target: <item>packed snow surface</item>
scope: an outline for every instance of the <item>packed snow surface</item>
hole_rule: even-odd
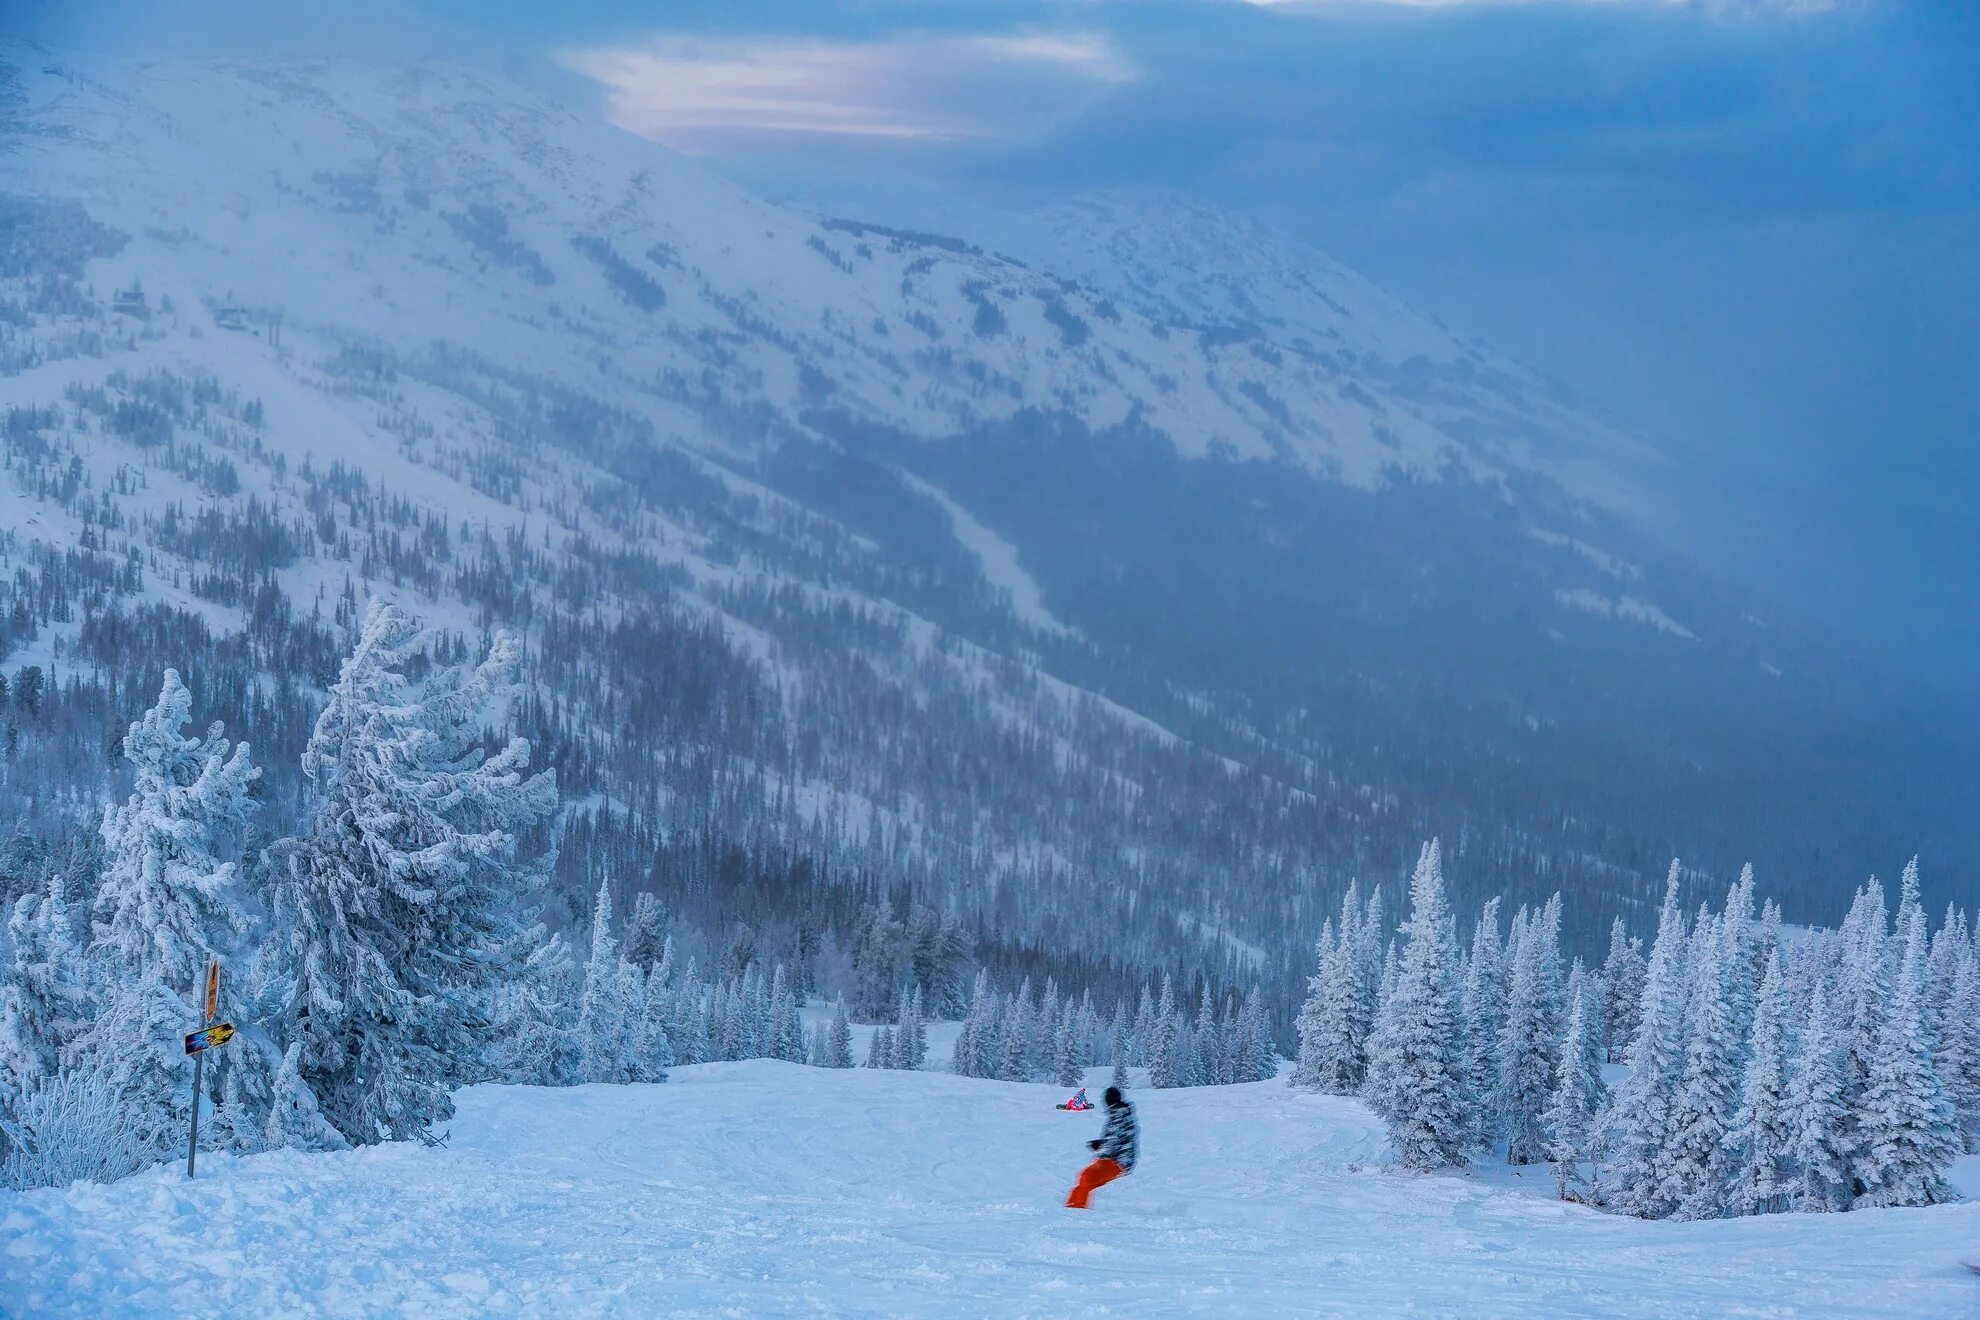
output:
[[[1548,1199],[1544,1172],[1412,1177],[1386,1169],[1380,1128],[1359,1102],[1293,1093],[1280,1083],[1137,1093],[1143,1131],[1141,1167],[1098,1193],[1086,1215],[1059,1206],[1102,1116],[1056,1111],[1056,1088],[864,1070],[837,1072],[764,1061],[680,1068],[667,1085],[468,1089],[444,1149],[405,1144],[338,1154],[208,1158],[196,1183],[165,1167],[115,1185],[0,1195],[0,1311],[10,1315],[985,1315],[1499,1316],[1503,1317],[1972,1316],[1980,1306],[1980,1280],[1957,1263],[1980,1248],[1980,1210],[1965,1206],[1686,1224],[1620,1219]]]

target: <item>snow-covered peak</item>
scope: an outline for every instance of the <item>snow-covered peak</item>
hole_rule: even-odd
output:
[[[1128,422],[1164,434],[1180,453],[1282,462],[1360,487],[1460,473],[1492,484],[1525,472],[1610,504],[1625,498],[1618,436],[1528,375],[1506,367],[1338,266],[1269,230],[1173,202],[1091,199],[1037,220],[1021,266],[962,241],[813,217],[759,200],[693,163],[496,76],[453,66],[314,61],[144,62],[62,55],[26,67],[22,178],[33,192],[73,198],[135,241],[91,274],[119,285],[140,280],[183,301],[280,307],[410,352],[441,341],[595,385],[602,373],[689,442],[749,446],[779,431],[815,432],[822,416],[940,440],[1035,409],[1096,431]]]

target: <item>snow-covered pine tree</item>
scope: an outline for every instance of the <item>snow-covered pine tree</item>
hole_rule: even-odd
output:
[[[1327,1043],[1338,1031],[1330,1025],[1340,1016],[1345,1006],[1330,1002],[1328,992],[1336,956],[1334,930],[1331,918],[1326,918],[1315,947],[1315,969],[1307,980],[1307,995],[1294,1022],[1298,1044],[1294,1070],[1289,1078],[1289,1085],[1299,1089],[1320,1091],[1329,1089],[1327,1082],[1338,1074],[1331,1060],[1336,1052]]]
[[[1267,1080],[1272,1076],[1274,1063],[1261,990],[1255,985],[1239,1010],[1233,1044],[1233,1080],[1241,1083]]]
[[[918,984],[910,990],[902,1037],[903,1057],[900,1067],[917,1071],[924,1065],[928,1052],[928,1043],[923,989]]]
[[[201,1149],[244,1155],[267,1150],[264,1125],[252,1122],[251,1106],[242,1093],[239,1069],[229,1067],[220,1069],[224,1079],[209,1093],[211,1111],[201,1128]]]
[[[1176,1058],[1180,1023],[1178,1019],[1171,980],[1165,975],[1160,999],[1152,1016],[1151,1040],[1148,1053],[1149,1086],[1157,1088],[1171,1088],[1180,1084]]]
[[[341,1133],[327,1121],[320,1111],[315,1093],[300,1073],[302,1045],[299,1041],[289,1044],[275,1081],[273,1099],[264,1134],[266,1145],[271,1148],[292,1148],[314,1151],[344,1149],[349,1144]]]
[[[1021,993],[1013,996],[1002,1018],[995,1075],[998,1079],[1008,1081],[1028,1081],[1027,1059],[1030,1045],[1030,1016],[1025,998]]]
[[[632,911],[626,923],[623,956],[643,972],[649,972],[661,963],[667,947],[666,916],[657,895],[643,890],[635,897]]]
[[[774,1057],[794,1063],[802,1063],[805,1059],[803,1033],[798,993],[792,988],[784,991],[776,1009],[776,1033],[778,1048]]]
[[[607,1083],[624,1081],[624,1045],[627,1015],[616,940],[612,933],[612,899],[609,879],[602,880],[595,898],[588,957],[585,964],[576,1025],[580,1051],[579,1080],[589,1083]]]
[[[638,966],[621,956],[617,963],[618,999],[621,1012],[619,1053],[621,1081],[645,1081],[640,1053],[641,1029],[647,1013],[646,977]]]
[[[1819,972],[1810,994],[1801,1042],[1788,1078],[1786,1110],[1793,1175],[1790,1206],[1799,1211],[1837,1211],[1849,1208],[1853,1192],[1845,1132],[1849,1124],[1847,1063],[1844,1046],[1835,1027],[1835,996]]]
[[[1395,941],[1386,932],[1382,888],[1376,885],[1360,908],[1355,948],[1358,985],[1356,1036],[1365,1044],[1372,1035],[1376,1013],[1393,980],[1397,964]],[[1347,903],[1344,899],[1342,934],[1345,942],[1347,930]],[[1364,1059],[1361,1071],[1365,1080],[1366,1063]]]
[[[1665,1151],[1663,1196],[1674,1203],[1673,1216],[1682,1219],[1719,1218],[1726,1213],[1731,1164],[1727,1140],[1738,1105],[1742,1059],[1742,1024],[1733,1018],[1730,1003],[1738,971],[1731,965],[1734,942],[1725,936],[1722,917],[1701,922],[1692,943],[1690,996],[1684,1070],[1671,1112],[1671,1140]]]
[[[190,719],[191,697],[174,670],[167,669],[157,703],[129,728],[122,748],[134,771],[133,791],[126,801],[106,810],[101,829],[106,864],[94,904],[93,954],[110,962],[115,980],[156,980],[188,996],[188,1014],[196,1017],[198,985],[212,954],[228,950],[249,924],[233,885],[236,864],[221,857],[237,849],[255,805],[249,791],[261,772],[251,764],[246,743],[230,747],[216,722],[202,738],[187,738],[182,731]]]
[[[1144,983],[1141,987],[1129,1037],[1129,1063],[1146,1066],[1148,1055],[1154,1044],[1156,1002],[1148,984]]]
[[[622,960],[623,982],[638,986],[640,1011],[636,1022],[629,1024],[627,1073],[630,1081],[646,1083],[665,1083],[674,1060],[668,1025],[673,1013],[670,993],[659,973],[657,963],[653,972],[643,973],[631,960]]]
[[[1617,916],[1612,924],[1608,952],[1603,966],[1604,1004],[1603,1035],[1608,1044],[1610,1062],[1621,1062],[1637,1031],[1646,967],[1639,941],[1629,938],[1622,918]]]
[[[578,972],[567,943],[560,933],[543,937],[527,958],[522,975],[503,1000],[490,1060],[495,1076],[504,1082],[527,1085],[568,1085],[577,1079],[580,1059],[577,1034],[573,1030],[577,1009]]]
[[[523,966],[516,949],[530,923],[533,893],[546,859],[517,860],[517,836],[540,827],[555,809],[554,779],[527,773],[529,745],[519,738],[491,757],[482,750],[482,719],[512,681],[519,654],[512,640],[499,634],[487,660],[471,672],[449,672],[416,689],[405,675],[418,658],[418,630],[399,610],[375,604],[315,726],[301,765],[314,797],[306,832],[273,849],[270,902],[296,968],[290,1008],[291,1038],[301,1042],[300,1072],[341,1134],[356,1142],[429,1135],[452,1111],[448,1086],[483,1055],[481,1012],[492,985]]]
[[[871,1034],[865,1065],[868,1069],[882,1069],[894,1067],[892,1029],[883,1023]]]
[[[35,1080],[55,1074],[62,1054],[88,1029],[91,1008],[87,985],[83,941],[69,910],[66,879],[59,869],[50,867],[39,890],[23,894],[14,905],[8,924],[11,954],[4,978],[0,978],[0,1112],[12,1112],[11,1102],[26,1094]]]
[[[1938,1069],[1965,1146],[1971,1150],[1976,1132],[1980,1134],[1980,958],[1976,958],[1974,946],[1962,930],[1959,945],[1955,952],[1945,1002],[1941,1010]]]
[[[1728,1208],[1740,1215],[1772,1213],[1787,1209],[1794,1187],[1793,1142],[1785,1035],[1790,1013],[1787,981],[1777,948],[1770,952],[1756,1002],[1740,1104],[1727,1139],[1734,1159]]]
[[[93,906],[95,915],[90,951],[101,1009],[82,1048],[99,1078],[112,1086],[154,1159],[166,1157],[188,1117],[192,1101],[178,1039],[202,1022],[201,988],[208,959],[231,948],[248,923],[234,880],[235,863],[220,858],[238,849],[255,804],[248,793],[261,772],[250,764],[247,745],[229,746],[216,722],[201,739],[184,737],[192,700],[175,671],[167,669],[157,703],[130,726],[122,748],[135,773],[131,796],[105,811],[101,827],[105,866]]]
[[[894,1006],[894,996],[908,969],[905,930],[883,903],[870,907],[856,933],[853,951],[853,977],[850,1012],[861,1021],[880,1021]]]
[[[1728,894],[1720,926],[1725,948],[1725,994],[1731,1019],[1743,1029],[1753,1019],[1759,983],[1764,971],[1764,957],[1759,954],[1760,932],[1755,917],[1755,880],[1753,866],[1749,863],[1744,865]]]
[[[1869,1080],[1856,1109],[1864,1156],[1858,1163],[1861,1203],[1872,1206],[1912,1206],[1937,1204],[1953,1198],[1943,1174],[1962,1150],[1956,1134],[1956,1121],[1935,1068],[1933,1043],[1925,1014],[1927,940],[1925,915],[1918,899],[1917,858],[1905,867],[1898,919],[1898,958],[1893,996],[1882,1013]]]
[[[1560,918],[1559,894],[1517,926],[1519,932],[1511,952],[1506,1013],[1499,1040],[1499,1070],[1492,1106],[1507,1142],[1507,1162],[1513,1164],[1530,1164],[1546,1158],[1547,1146],[1543,1117],[1556,1084],[1561,1033],[1558,934]]]
[[[1479,1125],[1470,1138],[1470,1144],[1483,1147],[1492,1143],[1498,1134],[1494,1100],[1499,1074],[1499,1038],[1505,1022],[1508,990],[1504,950],[1499,924],[1500,898],[1494,897],[1485,904],[1474,930],[1470,956],[1466,964],[1461,1009],[1465,1026],[1465,1081],[1475,1102],[1472,1108]]]
[[[979,970],[971,995],[969,1007],[952,1050],[951,1069],[958,1076],[979,1077],[988,1076],[985,1055],[986,1045],[985,1036],[991,1025],[988,1020],[992,1012],[987,970]]]
[[[1417,1170],[1462,1164],[1473,1120],[1466,1091],[1456,968],[1456,939],[1444,894],[1439,843],[1434,839],[1425,845],[1412,878],[1410,910],[1395,988],[1371,1046],[1371,1100],[1387,1122],[1391,1143],[1401,1164]]]
[[[1884,888],[1874,877],[1857,895],[1839,933],[1842,952],[1838,988],[1842,1010],[1838,1020],[1844,1059],[1844,1096],[1847,1114],[1836,1135],[1844,1156],[1853,1199],[1862,1194],[1873,1175],[1868,1133],[1862,1128],[1860,1108],[1875,1065],[1883,1016],[1889,1009],[1892,991]]]
[[[1686,1046],[1685,1036],[1684,919],[1677,900],[1680,866],[1674,859],[1670,867],[1657,933],[1647,966],[1636,1031],[1628,1052],[1632,1068],[1616,1095],[1609,1123],[1614,1157],[1611,1164],[1618,1205],[1639,1217],[1660,1218],[1670,1215],[1678,1204],[1663,1188],[1663,1166],[1672,1135],[1670,1113],[1683,1078]]]
[[[1083,1080],[1084,1062],[1079,1052],[1075,1026],[1075,1012],[1069,1000],[1062,1018],[1056,1041],[1054,1075],[1056,1083],[1061,1086],[1079,1086]]]
[[[682,981],[682,988],[676,996],[676,1015],[670,1025],[669,1033],[675,1061],[680,1064],[696,1064],[708,1062],[713,1057],[710,1033],[709,1001],[691,961]]]
[[[852,1052],[850,1023],[844,998],[840,998],[835,1003],[834,1012],[825,1041],[825,1067],[837,1069],[851,1069],[854,1065]]]
[[[1541,1121],[1546,1135],[1546,1156],[1555,1166],[1559,1195],[1567,1200],[1570,1188],[1581,1182],[1580,1165],[1595,1160],[1595,1121],[1602,1099],[1601,1050],[1593,1022],[1600,1009],[1599,986],[1590,994],[1581,961],[1576,959],[1571,968],[1565,994],[1567,1006],[1553,1089]]]

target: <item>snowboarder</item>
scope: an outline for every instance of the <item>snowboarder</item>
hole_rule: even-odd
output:
[[[1081,1173],[1065,1204],[1069,1208],[1087,1209],[1092,1191],[1132,1171],[1138,1155],[1138,1130],[1133,1108],[1118,1087],[1109,1086],[1102,1096],[1108,1113],[1102,1137],[1088,1144],[1098,1155]]]
[[[1072,1111],[1086,1111],[1094,1108],[1087,1096],[1085,1088],[1081,1087],[1071,1099],[1058,1105],[1058,1109]]]

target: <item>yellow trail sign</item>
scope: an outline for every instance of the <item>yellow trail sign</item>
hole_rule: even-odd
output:
[[[230,1023],[221,1022],[185,1035],[184,1040],[185,1054],[195,1055],[207,1049],[224,1045],[229,1042],[235,1033],[235,1027]]]

